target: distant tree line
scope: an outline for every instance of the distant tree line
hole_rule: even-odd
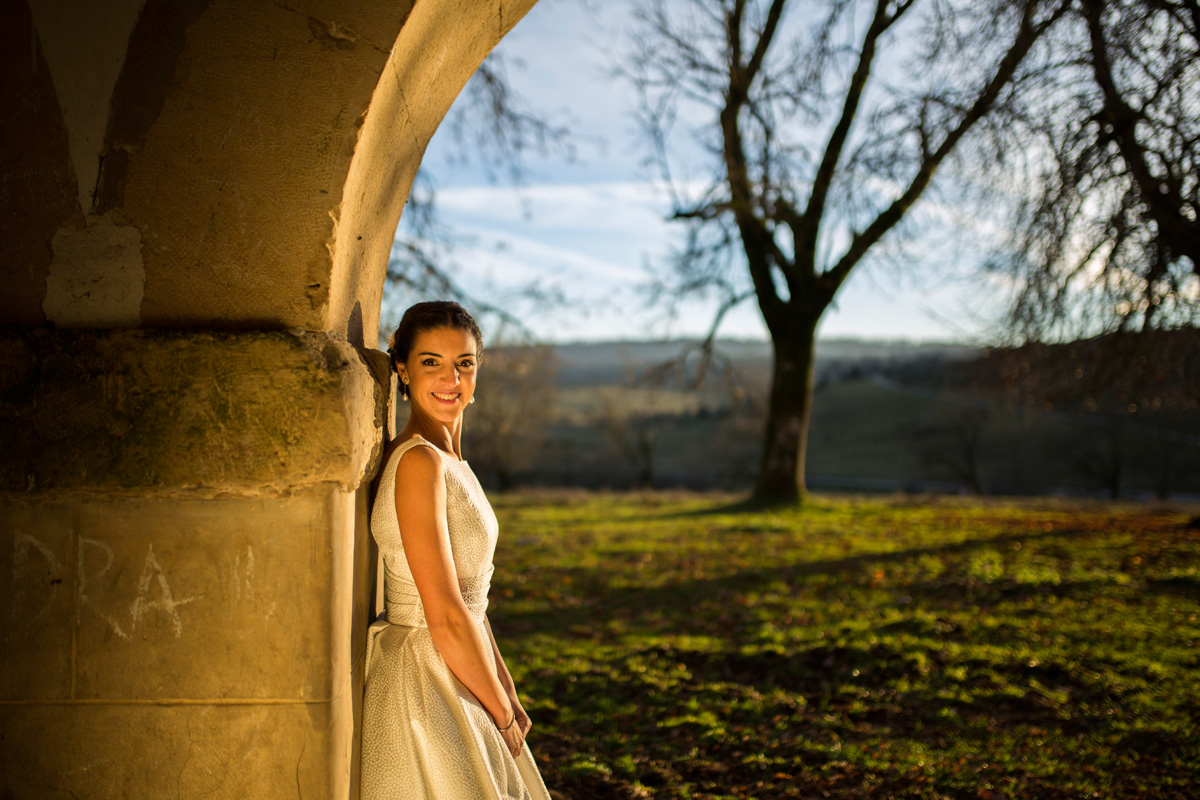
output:
[[[1200,495],[1200,416],[1196,412],[1200,331],[1184,330],[1126,337],[1133,347],[1152,346],[1171,354],[1179,369],[1163,370],[1147,357],[1140,379],[1123,370],[1116,385],[1105,378],[1111,343],[1105,340],[993,349],[973,359],[922,355],[833,360],[822,364],[823,381],[814,395],[814,443],[808,458],[815,487],[856,491],[944,492],[1033,495],[1054,492],[1107,497]],[[736,369],[697,387],[682,374],[666,380],[644,365],[621,376],[603,367],[591,383],[576,369],[567,383],[560,380],[553,347],[502,348],[489,354],[481,378],[479,400],[467,415],[466,434],[473,467],[484,482],[496,489],[537,486],[631,489],[641,488],[744,491],[752,487],[759,454],[761,423],[769,399],[770,363],[742,360]]]

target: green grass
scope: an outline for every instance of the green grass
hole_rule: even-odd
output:
[[[533,495],[498,498],[502,529],[490,617],[535,724],[530,740],[549,787],[565,797],[582,798],[1191,798],[1200,796],[1200,537],[1181,511],[1103,506],[820,498],[804,511],[727,512],[730,499],[697,496]]]

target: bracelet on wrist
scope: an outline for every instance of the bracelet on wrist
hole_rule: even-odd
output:
[[[505,726],[501,727],[497,726],[498,731],[502,733],[506,732],[512,728],[516,721],[516,714],[514,708],[512,720]]]

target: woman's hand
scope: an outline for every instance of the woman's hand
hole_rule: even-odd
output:
[[[497,727],[512,756],[516,758],[523,748],[525,732],[528,728],[528,718],[523,711],[519,711],[519,706],[514,706],[515,715],[507,728],[502,729]],[[524,718],[526,724],[522,726],[521,719]]]
[[[525,738],[532,724],[527,714],[519,701],[511,675],[500,653],[490,626],[490,622],[485,616],[485,625],[492,648],[498,677],[504,688],[514,714],[512,729],[520,732],[520,740],[514,748],[510,742],[510,751],[515,759],[520,753]],[[509,738],[505,734],[505,740],[509,743]]]
[[[521,729],[523,738],[527,736],[532,724],[531,720],[514,693],[514,695],[509,696],[516,715],[515,719],[517,727]]]

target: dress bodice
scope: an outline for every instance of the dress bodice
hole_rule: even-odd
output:
[[[420,436],[415,436],[397,446],[389,457],[379,484],[371,518],[371,530],[383,557],[386,607],[389,623],[416,627],[426,627],[424,611],[405,553],[395,507],[395,484],[397,467],[403,454],[414,446],[429,446],[443,461],[446,493],[446,516],[452,554],[461,592],[472,615],[481,621],[487,607],[487,597],[493,566],[493,557],[498,535],[498,523],[479,483],[467,462],[452,458]]]

